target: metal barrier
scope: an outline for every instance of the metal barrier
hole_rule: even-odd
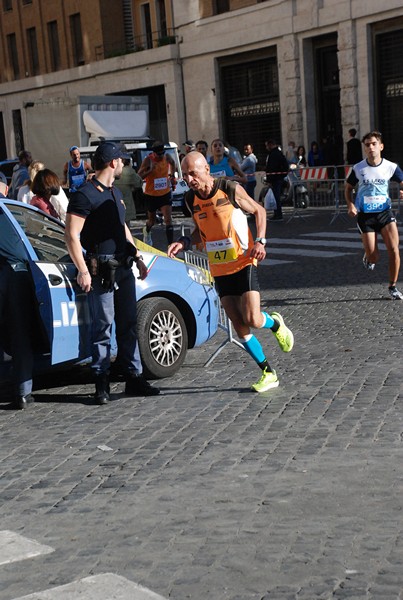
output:
[[[339,165],[334,166],[312,167],[305,167],[296,169],[296,175],[291,183],[293,188],[293,211],[288,221],[295,217],[305,218],[301,210],[305,211],[309,208],[333,208],[334,210],[330,223],[339,217],[347,221],[347,207],[344,195],[344,185],[346,180],[350,174],[352,169],[351,165]],[[399,223],[401,219],[401,202],[399,190],[399,184],[391,182],[389,187],[392,204],[392,209],[395,213]],[[301,209],[301,189],[305,189],[309,199],[307,208]]]
[[[244,351],[244,347],[238,340],[234,338],[232,325],[219,299],[219,313],[218,328],[226,333],[226,338],[219,346],[203,366],[207,367],[212,363],[215,358],[224,348],[229,343],[233,343],[240,347]],[[210,272],[208,260],[206,256],[203,252],[193,251],[188,251],[184,252],[184,259],[185,263],[195,266],[202,270],[208,277],[210,283],[214,288],[214,280]]]

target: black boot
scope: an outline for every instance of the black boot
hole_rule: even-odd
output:
[[[19,410],[22,410],[28,407],[28,405],[34,402],[34,398],[31,394],[28,394],[24,395],[16,395],[16,396],[13,403],[13,407]]]
[[[95,387],[96,389],[94,397],[97,404],[102,405],[106,404],[110,399],[110,389],[109,378],[107,373],[102,373],[97,375],[95,381]]]
[[[143,375],[137,375],[133,373],[127,375],[126,379],[125,394],[129,396],[154,396],[160,394],[160,390],[150,385]]]

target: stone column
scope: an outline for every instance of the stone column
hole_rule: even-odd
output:
[[[289,140],[294,140],[297,145],[303,143],[303,118],[302,113],[301,90],[300,61],[298,39],[294,33],[283,37],[279,43],[277,48],[278,52],[278,62],[281,114],[282,141],[284,148]]]
[[[338,60],[340,83],[340,98],[343,139],[348,139],[348,130],[353,127],[359,130],[359,108],[358,93],[357,70],[357,46],[355,21],[346,21],[339,24],[338,35]]]

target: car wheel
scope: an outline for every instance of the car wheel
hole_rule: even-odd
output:
[[[139,347],[145,376],[151,379],[156,379],[173,376],[184,362],[188,346],[188,336],[185,322],[177,307],[170,300],[160,297],[152,297],[139,302],[137,320]]]

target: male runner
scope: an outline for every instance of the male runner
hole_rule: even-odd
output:
[[[69,149],[71,160],[65,163],[63,170],[63,177],[62,186],[69,184],[69,193],[76,192],[78,188],[86,182],[87,176],[91,169],[91,165],[82,159],[80,152],[77,146],[73,146]]]
[[[357,225],[360,232],[365,252],[363,258],[363,264],[366,269],[373,270],[379,259],[379,252],[376,234],[380,233],[386,246],[389,260],[389,295],[392,300],[403,300],[403,295],[396,287],[400,266],[399,237],[396,220],[391,208],[391,201],[389,195],[389,181],[403,182],[403,171],[398,165],[381,157],[384,146],[381,133],[377,131],[373,131],[366,134],[362,140],[367,158],[354,165],[345,185],[345,195],[349,216],[357,218]],[[359,184],[354,202],[353,198],[353,189]]]
[[[213,178],[210,174],[209,166],[203,155],[198,152],[190,152],[181,163],[183,176],[190,189],[186,197],[186,202],[196,225],[191,237],[182,237],[168,247],[168,256],[173,257],[180,251],[189,249],[192,244],[203,243],[207,252],[211,273],[215,280],[215,285],[224,309],[231,320],[245,350],[251,355],[262,371],[259,381],[251,386],[255,392],[263,392],[279,385],[279,381],[275,370],[270,367],[259,340],[251,333],[251,328],[262,328],[271,329],[284,353],[291,351],[294,342],[292,333],[286,326],[280,314],[276,312],[269,314],[260,310],[260,293],[257,275],[257,263],[266,257],[265,243],[266,210],[249,197],[242,186],[223,177]],[[253,240],[245,212],[254,215],[256,221],[257,237]]]
[[[172,210],[172,191],[175,187],[177,182],[175,175],[176,169],[175,161],[166,151],[163,142],[157,141],[152,144],[153,152],[145,157],[138,171],[138,175],[146,181],[144,193],[144,197],[147,210],[147,219],[145,227],[143,229],[143,241],[152,246],[151,229],[156,221],[156,213],[159,209],[163,216],[166,229],[166,233],[168,244],[172,243],[173,239]]]

